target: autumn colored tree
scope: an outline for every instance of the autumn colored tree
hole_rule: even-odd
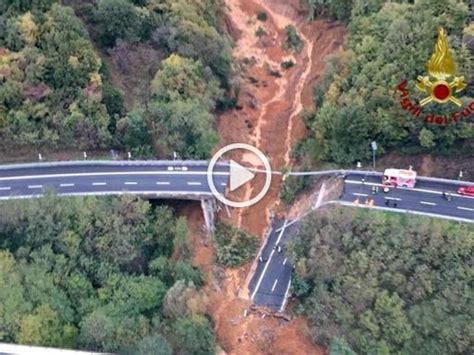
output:
[[[468,275],[471,271],[474,252],[474,230],[470,225],[428,218],[345,208],[320,210],[305,220],[288,246],[296,271],[292,284],[293,292],[300,303],[294,308],[308,317],[312,325],[311,336],[317,342],[329,346],[332,354],[346,354],[361,353],[388,354],[392,353],[415,354],[467,353],[472,346],[474,337],[470,330],[474,318],[473,293]]]

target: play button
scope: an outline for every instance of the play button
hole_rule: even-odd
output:
[[[244,167],[232,160],[230,162],[230,191],[234,191],[254,178],[256,174],[254,174]]]
[[[209,164],[207,172],[207,179],[209,187],[213,195],[216,199],[229,206],[239,208],[248,207],[258,202],[263,198],[270,188],[272,173],[270,163],[263,153],[257,148],[247,144],[241,143],[235,143],[222,148],[214,155]],[[222,176],[224,173],[229,175],[227,192],[233,192],[252,180],[256,177],[256,173],[265,173],[265,182],[260,192],[251,199],[244,201],[234,201],[229,199],[222,193],[217,190],[214,181],[215,176]],[[234,160],[227,160],[222,156],[232,150],[243,150],[247,151],[246,155],[250,152],[252,157],[251,162],[255,169],[251,169],[242,165]],[[224,164],[228,164],[229,169],[227,174],[221,171],[213,171],[218,160],[224,160]],[[263,164],[264,170],[260,169]],[[255,161],[261,161],[257,164]]]

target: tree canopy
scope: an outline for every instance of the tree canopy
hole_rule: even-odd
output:
[[[215,0],[177,1],[164,1],[100,0],[96,2],[72,2],[70,6],[64,6],[53,0],[29,1],[9,0],[0,4],[0,151],[18,148],[36,149],[82,149],[125,148],[137,157],[147,158],[158,155],[167,159],[174,150],[182,157],[200,159],[208,156],[217,140],[213,124],[216,105],[224,100],[224,91],[229,89],[232,63],[230,42],[219,26],[223,3]],[[119,66],[125,73],[127,68],[142,63],[149,68],[147,73],[138,78],[139,96],[143,98],[141,105],[134,107],[127,103],[130,94],[113,85],[117,83],[107,65],[114,53]],[[132,52],[138,47],[144,52],[138,64]]]
[[[170,354],[173,350],[199,347],[201,351],[213,352],[215,340],[212,327],[205,317],[206,296],[198,289],[202,284],[201,272],[189,263],[190,252],[183,253],[187,237],[186,221],[176,219],[168,207],[153,207],[147,202],[127,197],[119,198],[60,198],[49,195],[42,199],[27,201],[12,201],[0,205],[0,341],[44,346],[65,347],[111,352],[146,353],[150,347],[157,346],[157,353]],[[198,344],[192,335],[195,330],[206,338]],[[180,299],[171,298],[179,290],[184,292]],[[179,253],[182,257],[178,259],[171,257]]]
[[[401,108],[397,85],[406,79],[411,90],[413,100],[424,97],[415,88],[417,75],[426,75],[426,64],[433,52],[438,27],[443,26],[449,35],[449,45],[457,63],[457,75],[463,75],[470,84],[467,89],[457,95],[461,97],[465,105],[471,101],[473,96],[472,54],[462,42],[464,28],[468,22],[468,9],[465,2],[459,0],[441,1],[391,2],[393,1],[352,1],[352,13],[348,26],[348,33],[341,51],[330,60],[322,84],[315,89],[316,112],[309,116],[308,124],[313,132],[308,148],[315,159],[332,161],[345,165],[371,158],[370,142],[375,139],[379,144],[379,154],[394,149],[410,152],[424,152],[445,153],[455,148],[458,154],[469,151],[474,135],[474,126],[466,119],[443,126],[428,123],[412,116]],[[463,110],[451,104],[431,104],[422,108],[424,115],[432,114],[442,115]],[[327,7],[340,5],[346,1],[311,1],[319,14]]]
[[[474,256],[474,229],[471,225],[421,217],[345,208],[336,208],[312,214],[301,226],[289,248],[296,270],[293,282],[293,292],[300,302],[296,309],[308,316],[312,325],[310,333],[315,341],[330,346],[331,354],[351,354],[355,353],[372,354],[458,354],[469,353],[474,344],[474,291],[472,287],[472,279]]]

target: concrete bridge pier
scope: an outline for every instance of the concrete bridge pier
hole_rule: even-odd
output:
[[[216,200],[213,198],[202,198],[201,201],[201,206],[202,208],[205,221],[206,227],[208,231],[211,235],[214,233],[215,219],[216,207]]]

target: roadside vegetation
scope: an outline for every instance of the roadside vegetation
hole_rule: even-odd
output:
[[[371,160],[370,142],[375,139],[379,144],[378,154],[383,154],[392,150],[397,150],[407,154],[419,153],[468,155],[474,144],[474,126],[466,119],[440,127],[413,117],[401,108],[397,85],[407,78],[413,96],[420,100],[423,96],[414,87],[417,76],[426,74],[426,64],[433,51],[439,25],[445,27],[449,36],[449,44],[456,63],[458,75],[464,75],[469,85],[459,96],[468,104],[474,96],[472,54],[463,42],[470,31],[462,31],[469,25],[467,1],[454,0],[444,1],[421,0],[413,3],[386,1],[338,1],[326,2],[307,0],[310,17],[327,17],[348,22],[348,33],[341,51],[330,60],[322,83],[315,90],[315,101],[317,110],[308,116],[308,126],[312,133],[305,145],[306,153],[316,161],[331,161],[343,165],[351,165],[358,161]],[[460,110],[457,106],[431,104],[423,108],[424,114],[434,113],[441,115]]]
[[[257,238],[243,230],[219,221],[216,225],[215,236],[216,248],[217,262],[228,267],[238,267],[244,264],[254,258],[258,244]]]
[[[474,293],[472,286],[472,278],[474,258],[474,229],[471,225],[421,217],[346,208],[332,208],[309,216],[301,226],[289,248],[296,270],[292,286],[298,302],[294,310],[307,316],[312,324],[310,334],[315,342],[329,346],[331,354],[468,354],[473,345]]]
[[[49,0],[33,1],[14,1],[0,3],[0,150],[17,149],[93,149],[116,148],[131,151],[134,156],[169,158],[175,150],[181,158],[203,158],[208,156],[217,139],[213,124],[215,110],[229,108],[235,100],[225,95],[230,88],[231,65],[232,61],[229,41],[218,26],[223,4],[219,1],[157,1],[108,0],[67,2],[71,6],[63,6],[60,1]],[[134,85],[119,87],[113,86],[123,76]],[[106,64],[114,63],[113,73]]]
[[[50,195],[41,199],[26,201],[12,201],[0,204],[0,342],[136,354],[170,354],[174,353],[201,354],[213,354],[215,347],[213,326],[206,314],[207,298],[200,288],[203,283],[202,273],[190,264],[191,255],[187,243],[186,220],[174,218],[172,212],[168,207],[152,207],[148,202],[130,198],[60,198]]]
[[[309,176],[288,176],[285,180],[282,186],[280,193],[280,198],[286,205],[290,205],[294,202],[298,195],[300,193],[309,186],[310,186],[311,180]]]

